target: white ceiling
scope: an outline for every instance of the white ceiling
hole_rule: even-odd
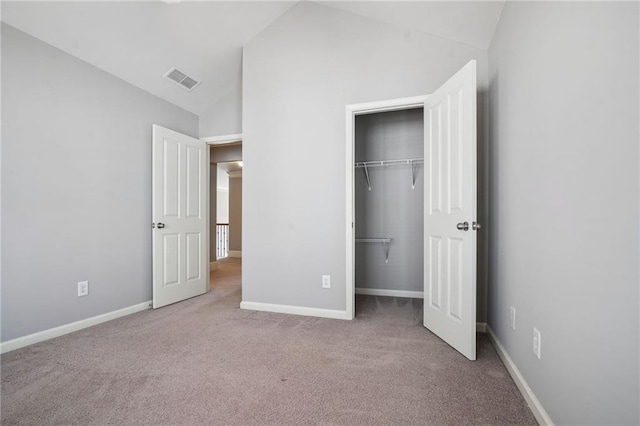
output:
[[[151,93],[198,115],[202,114],[220,98],[240,86],[242,46],[298,2],[258,1],[205,2],[185,1],[173,5],[157,0],[151,1],[108,2],[30,2],[26,1],[12,2],[2,1],[1,20],[13,26]],[[487,47],[495,29],[504,1],[446,2],[363,1],[359,2],[319,2],[328,6],[407,29],[427,33],[483,48]],[[203,83],[191,93],[162,77],[173,65]]]
[[[500,16],[505,0],[495,1],[397,1],[363,1],[355,2],[349,1],[329,2],[323,3],[332,7],[410,30],[427,33],[484,49],[488,48]]]
[[[241,77],[241,64],[242,46],[290,8],[296,2],[184,2],[176,4],[167,4],[161,1],[111,2],[8,2],[2,1],[2,21],[13,26],[151,93],[199,115],[203,113],[223,95],[238,85]],[[162,77],[173,66],[203,83],[191,93]]]

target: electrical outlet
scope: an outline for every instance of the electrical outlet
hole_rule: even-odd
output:
[[[539,330],[534,327],[533,330],[533,351],[535,355],[539,360],[541,356],[541,335]]]
[[[514,307],[510,307],[510,323],[512,330],[515,330],[516,328],[516,311]]]
[[[325,289],[331,288],[331,279],[330,275],[323,275],[322,278],[322,288],[327,288]]]
[[[80,281],[82,282],[78,282],[78,297],[85,296],[87,296],[89,293],[89,282],[87,281]]]

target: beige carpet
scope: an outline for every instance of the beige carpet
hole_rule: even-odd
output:
[[[343,424],[354,425],[535,424],[535,420],[486,337],[478,336],[478,360],[471,363],[420,325],[422,300],[367,297],[357,297],[357,320],[343,321],[239,310],[240,294],[239,259],[228,259],[214,277],[211,293],[161,309],[142,312],[10,353],[2,356],[1,420],[3,425],[94,424],[134,425],[255,424]]]

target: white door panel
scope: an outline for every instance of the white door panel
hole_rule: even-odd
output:
[[[476,174],[476,63],[472,60],[425,101],[425,165],[428,184],[424,186],[428,192],[425,197],[425,238],[424,325],[472,361],[476,359],[476,232],[473,226],[476,220],[477,179]],[[457,225],[468,223],[468,230],[460,230]]]
[[[206,184],[207,180],[207,145],[201,141],[159,126],[153,125],[152,201],[153,228],[153,307],[156,308],[180,301],[206,292],[208,283],[207,222]]]

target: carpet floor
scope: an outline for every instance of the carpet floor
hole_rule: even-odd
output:
[[[422,300],[366,296],[357,296],[357,317],[354,322],[240,310],[240,259],[227,259],[213,276],[211,293],[156,310],[138,313],[5,354],[1,360],[1,421],[3,425],[26,424],[32,425],[103,424],[125,425],[272,424],[425,425],[536,424],[535,419],[485,335],[478,335],[478,360],[471,363],[422,326]]]

